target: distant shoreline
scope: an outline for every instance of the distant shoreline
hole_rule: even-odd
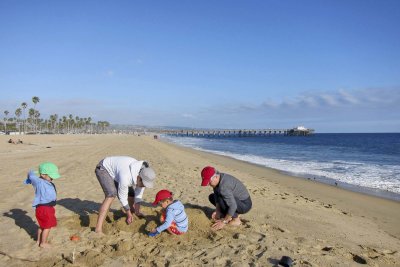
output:
[[[400,202],[400,194],[393,192],[381,189],[377,189],[356,185],[351,184],[343,182],[337,182],[335,179],[307,174],[302,175],[287,171],[274,168],[248,161],[236,158],[232,156],[226,155],[222,155],[208,150],[198,149],[170,142],[163,138],[160,139],[169,144],[180,146],[179,147],[191,149],[195,151],[200,151],[202,152],[229,158],[271,170],[273,170],[292,177],[297,178],[295,179],[309,180],[323,184],[352,192],[364,194],[366,195],[399,202]]]

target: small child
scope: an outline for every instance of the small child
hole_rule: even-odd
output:
[[[56,196],[57,194],[55,186],[51,180],[60,178],[57,166],[54,164],[49,162],[45,162],[39,165],[39,178],[34,171],[30,170],[27,178],[24,183],[27,184],[32,184],[35,190],[35,195],[32,206],[36,208],[35,214],[39,225],[37,239],[37,244],[42,248],[46,248],[51,247],[47,240],[51,228],[57,226],[57,221],[55,215]]]
[[[161,233],[162,231],[167,230],[171,234],[179,235],[187,232],[188,228],[188,218],[184,210],[184,205],[178,200],[173,200],[172,193],[167,190],[160,190],[156,195],[155,201],[153,203],[154,207],[160,203],[163,209],[163,212],[160,220],[163,224],[158,227],[148,234],[151,238]]]

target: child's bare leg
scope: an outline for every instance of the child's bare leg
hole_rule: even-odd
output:
[[[38,227],[37,238],[37,242],[36,242],[38,246],[41,244],[42,229],[43,228]]]
[[[106,197],[103,202],[99,210],[99,214],[95,230],[96,234],[97,233],[103,234],[103,224],[111,204],[114,199],[114,197]]]
[[[49,248],[50,246],[50,245],[47,241],[50,231],[50,229],[42,229],[41,240],[40,247],[43,248]]]

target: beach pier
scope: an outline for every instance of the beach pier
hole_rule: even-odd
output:
[[[295,128],[287,129],[195,129],[183,129],[163,130],[161,134],[165,134],[175,136],[200,137],[255,137],[278,136],[308,136],[313,134],[314,130],[300,126]]]

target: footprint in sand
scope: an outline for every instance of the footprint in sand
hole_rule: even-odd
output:
[[[257,243],[259,243],[265,239],[266,235],[261,233],[253,232],[248,235],[248,239],[252,242]]]
[[[372,248],[367,246],[359,245],[367,254],[369,259],[376,259],[382,256],[392,255],[396,253],[398,252],[395,250],[381,250],[381,251],[377,249]]]
[[[289,234],[289,231],[277,226],[273,226],[273,230],[275,230],[283,233],[288,232]]]
[[[353,257],[353,261],[354,261],[360,264],[367,264],[367,261],[362,257],[356,254],[350,253]]]

